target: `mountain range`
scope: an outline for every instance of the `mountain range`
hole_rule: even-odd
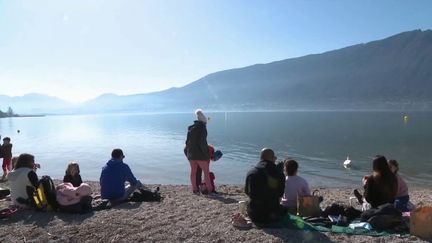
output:
[[[401,33],[381,40],[347,47],[319,54],[310,55],[262,64],[258,64],[240,68],[221,71],[210,74],[185,86],[152,93],[119,96],[114,94],[105,94],[97,98],[75,106],[56,98],[35,94],[22,97],[9,97],[9,103],[18,112],[107,112],[162,111],[185,111],[199,107],[210,110],[281,110],[300,109],[323,110],[348,110],[377,109],[404,110],[409,109],[432,110],[432,30],[415,30]],[[4,104],[7,96],[0,96],[0,104]],[[50,109],[44,109],[44,104],[49,104]]]
[[[12,107],[16,113],[29,113],[36,114],[54,112],[62,112],[70,109],[73,107],[70,103],[59,98],[35,93],[31,93],[21,96],[13,96],[0,95],[0,110],[7,111],[8,107]]]

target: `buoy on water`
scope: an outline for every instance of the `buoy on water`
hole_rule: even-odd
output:
[[[403,119],[404,121],[404,123],[408,123],[409,119],[409,116],[408,115],[404,115]]]

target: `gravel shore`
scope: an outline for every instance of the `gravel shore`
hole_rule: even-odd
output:
[[[241,186],[229,185],[218,185],[219,194],[214,196],[193,195],[187,185],[161,185],[160,189],[164,200],[160,202],[125,203],[108,210],[99,211],[88,214],[76,215],[48,212],[36,212],[28,210],[23,210],[18,212],[10,218],[0,220],[0,242],[353,242],[423,242],[415,236],[403,237],[394,236],[382,237],[354,236],[343,234],[317,233],[284,229],[263,229],[253,228],[249,230],[238,230],[231,225],[231,216],[239,211],[238,206],[238,201],[247,199]],[[323,203],[327,205],[336,202],[347,204],[354,188],[318,188],[325,199]],[[410,194],[413,203],[419,203],[432,204],[431,189],[410,189]],[[97,182],[89,182],[96,195],[99,191],[99,186]],[[0,208],[6,208],[11,202],[3,200],[0,204]],[[0,187],[7,187],[6,183],[0,183]],[[157,185],[149,185],[148,188],[153,188]]]

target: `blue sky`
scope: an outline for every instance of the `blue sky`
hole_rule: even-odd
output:
[[[184,85],[212,72],[321,52],[387,37],[400,32],[416,29],[432,29],[432,1],[413,1],[385,0],[375,1],[329,0],[310,1],[196,0],[165,0],[109,1],[87,0],[17,1],[0,0],[0,94],[17,95],[34,92],[56,96],[72,101],[81,101],[95,97],[103,93],[129,94],[150,92]]]

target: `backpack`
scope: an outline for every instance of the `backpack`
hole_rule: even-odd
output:
[[[57,211],[59,205],[56,199],[56,192],[54,184],[52,180],[49,176],[42,176],[42,177],[39,181],[38,186],[34,191],[30,198],[30,200],[33,206],[39,211]]]
[[[341,215],[347,217],[348,221],[350,221],[359,217],[360,217],[362,212],[356,209],[351,206],[343,205],[334,203],[334,204],[331,205],[325,208],[321,215],[324,217],[328,217],[330,215],[336,216]]]
[[[159,187],[157,187],[155,191],[152,191],[144,189],[140,189],[132,194],[128,200],[128,201],[135,202],[148,202],[155,201],[160,202],[162,198],[159,192]]]

